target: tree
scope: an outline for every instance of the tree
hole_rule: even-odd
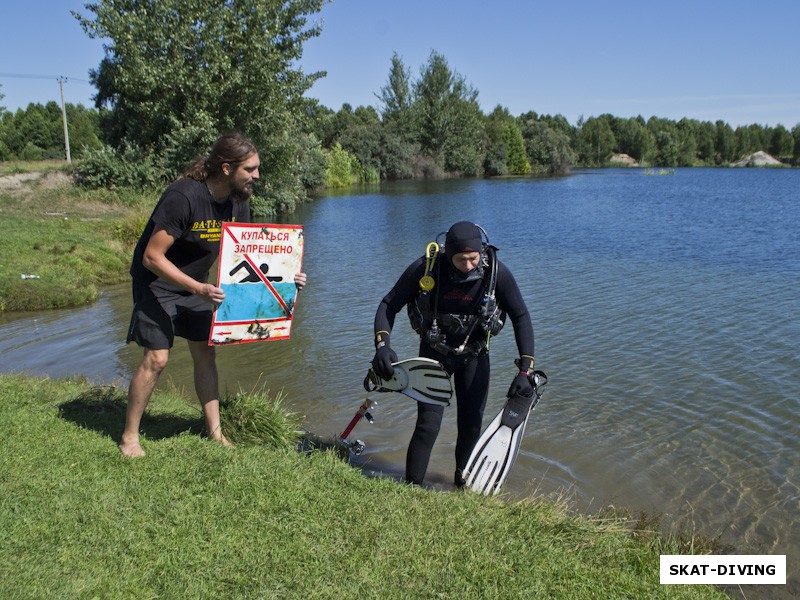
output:
[[[800,122],[792,129],[793,145],[793,150],[792,155],[794,160],[796,161],[800,160]]]
[[[413,142],[409,141],[407,136],[394,131],[392,127],[383,127],[381,134],[380,148],[381,178],[391,180],[414,178],[414,163],[420,147]]]
[[[581,154],[579,157],[581,164],[588,166],[601,166],[609,159],[617,144],[616,140],[608,120],[605,116],[596,117],[592,117],[585,122],[579,131],[578,135],[581,140]]]
[[[327,159],[318,139],[313,133],[302,133],[298,139],[298,151],[297,161],[299,168],[299,174],[300,180],[304,188],[308,190],[314,190],[324,185],[325,181],[326,171],[328,166]]]
[[[509,174],[522,175],[530,175],[531,167],[526,151],[525,140],[516,119],[510,113],[507,108],[498,105],[486,119],[484,124],[486,156],[484,158],[484,173],[489,176]]]
[[[339,139],[342,148],[355,156],[361,168],[360,180],[374,182],[380,179],[382,169],[381,158],[381,123],[375,108],[359,106],[352,114],[352,118],[340,134]]]
[[[337,141],[327,153],[328,164],[325,178],[325,182],[328,187],[345,187],[353,184],[356,179],[354,171],[358,164],[356,157],[351,154],[340,146]]]
[[[680,150],[674,134],[669,131],[661,130],[656,135],[656,152],[653,161],[656,166],[669,167],[674,167],[679,165]]]
[[[324,0],[227,0],[219,3],[190,0],[98,0],[85,7],[95,15],[92,19],[73,12],[89,37],[107,39],[106,56],[90,76],[98,91],[95,105],[109,109],[101,124],[105,140],[118,147],[125,141],[155,152],[164,152],[167,142],[201,152],[223,131],[238,130],[252,139],[258,146],[270,171],[263,193],[283,197],[286,189],[294,190],[300,180],[296,163],[298,134],[302,131],[306,102],[302,96],[323,73],[305,74],[298,65],[304,42],[320,33],[319,25],[307,26],[307,15],[320,11]],[[183,157],[189,152],[176,149],[168,153]]]
[[[18,146],[23,147],[31,145],[39,148],[43,151],[56,145],[61,141],[63,148],[63,128],[61,132],[51,125],[55,123],[61,124],[59,111],[58,120],[51,118],[47,107],[40,104],[29,104],[25,111],[17,110],[17,126]],[[51,106],[60,111],[54,101],[47,104]]]
[[[650,152],[654,144],[654,139],[652,133],[648,130],[643,117],[638,117],[620,121],[616,135],[616,138],[619,152],[627,154],[641,163]]]
[[[715,163],[715,127],[713,123],[706,121],[698,124],[695,130],[695,136],[697,144],[697,155],[698,159],[702,160],[704,164],[711,165]]]
[[[318,100],[314,99],[309,99],[304,108],[302,120],[307,133],[311,133],[319,140],[323,147],[330,147],[334,138],[334,120],[336,113],[332,109],[320,104]]]
[[[782,125],[779,125],[772,129],[769,135],[769,139],[768,152],[775,157],[787,157],[791,156],[793,148],[793,141],[791,133]]]
[[[292,64],[302,55],[302,42],[320,33],[317,27],[305,28],[305,13],[319,11],[323,0],[296,0],[288,2],[273,0],[238,0],[219,3],[199,3],[193,0],[101,0],[86,7],[97,15],[92,21],[75,13],[89,37],[110,39],[104,60],[90,76],[98,88],[97,107],[110,107],[116,132],[129,141],[144,146],[158,145],[162,136],[180,126],[210,119],[218,131],[229,129],[247,130],[254,137],[269,137],[269,129],[289,113],[318,75],[306,76]]]
[[[413,106],[415,101],[412,88],[411,72],[395,51],[392,58],[388,81],[377,96],[381,103],[381,126],[379,149],[380,175],[381,179],[407,179],[414,177],[414,163],[420,147],[415,141]]]
[[[648,130],[653,133],[655,141],[654,147],[651,155],[647,160],[655,166],[668,167],[674,167],[678,166],[680,158],[680,149],[679,144],[680,136],[677,123],[669,120],[655,117],[651,117],[647,123]]]
[[[561,175],[567,173],[572,165],[576,163],[577,156],[570,143],[570,137],[557,122],[551,120],[537,119],[534,112],[529,112],[519,118],[519,127],[525,143],[526,153],[530,163],[532,173],[539,175]]]
[[[737,127],[734,133],[736,158],[741,158],[761,150],[764,150],[769,146],[763,135],[764,131],[762,126],[758,125],[749,125]]]
[[[18,109],[15,113],[5,112],[0,123],[0,139],[3,144],[3,156],[7,159],[15,157],[20,158],[24,156],[29,159],[56,158],[64,159],[65,153],[62,115],[60,106],[56,102],[50,101],[46,105],[30,103],[25,109]],[[66,108],[72,156],[81,157],[85,149],[99,147],[98,113],[94,109],[89,110],[81,105],[66,104]]]
[[[340,141],[341,135],[350,125],[356,121],[352,106],[348,103],[344,103],[339,110],[334,112],[332,109],[320,109],[316,110],[315,121],[314,125],[319,133],[319,138],[324,148],[332,148],[335,143]]]
[[[478,92],[468,84],[460,74],[451,71],[444,57],[433,50],[427,63],[421,70],[421,77],[414,85],[415,102],[414,107],[416,135],[422,150],[447,171],[475,175],[479,172],[482,153],[481,145],[483,116],[477,101]]]
[[[677,135],[678,155],[677,166],[687,167],[688,166],[695,166],[697,159],[697,143],[695,133],[697,122],[683,117],[677,124]]]
[[[715,121],[715,161],[717,164],[728,163],[735,159],[735,135],[733,130],[730,125],[721,120]]]
[[[484,124],[484,139],[485,154],[483,162],[483,168],[485,176],[499,176],[509,173],[507,157],[507,148],[504,137],[504,129],[507,124],[514,123],[514,118],[506,108],[499,105],[486,117]]]
[[[526,154],[524,140],[520,131],[515,122],[504,124],[502,134],[504,143],[506,150],[506,160],[509,173],[517,175],[527,175],[531,172],[531,167]]]
[[[575,131],[574,127],[570,125],[566,118],[560,114],[554,115],[542,115],[537,119],[542,123],[548,126],[552,131],[559,132],[570,138],[574,135]]]
[[[388,83],[382,88],[378,97],[383,106],[381,113],[383,125],[394,129],[394,133],[410,135],[412,127],[411,120],[411,109],[413,102],[411,86],[411,74],[410,69],[406,68],[401,58],[395,52],[392,57]]]
[[[86,150],[98,148],[101,146],[99,124],[99,114],[97,110],[84,107],[82,104],[75,105],[67,103],[65,107],[69,129],[69,135],[72,157],[80,158]]]
[[[0,111],[0,160],[9,160],[13,158],[13,154],[7,144],[6,139],[9,128],[13,125],[13,115],[4,109]]]

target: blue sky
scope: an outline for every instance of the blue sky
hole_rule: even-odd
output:
[[[559,0],[545,3],[534,0],[333,0],[311,19],[323,22],[322,36],[307,42],[301,64],[306,73],[325,69],[327,77],[317,82],[307,95],[336,110],[344,103],[379,106],[376,95],[387,81],[392,53],[397,52],[416,79],[433,49],[446,57],[450,66],[479,91],[479,103],[487,114],[500,103],[516,115],[532,110],[540,114],[563,114],[573,125],[578,118],[610,113],[618,117],[655,116],[671,119],[723,120],[734,126],[750,124],[794,126],[800,123],[800,63],[798,59],[797,25],[800,21],[800,0],[778,0],[756,3],[751,0],[597,1]],[[88,70],[97,66],[104,54],[102,41],[88,39],[69,10],[90,14],[81,0],[29,0],[4,7],[0,52],[0,105],[11,110],[60,98],[57,77],[68,77],[64,87],[65,101],[91,106],[94,89],[88,82]]]

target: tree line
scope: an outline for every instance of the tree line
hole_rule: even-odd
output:
[[[0,160],[28,160],[65,159],[65,143],[61,108],[54,100],[46,104],[32,103],[26,108],[12,112],[0,107]],[[75,158],[80,158],[85,151],[102,147],[98,110],[68,103],[64,107],[67,117],[71,155]]]
[[[256,215],[288,211],[319,187],[398,179],[563,174],[573,167],[607,166],[615,154],[627,154],[642,165],[658,167],[722,166],[761,149],[793,165],[800,159],[800,123],[792,129],[751,125],[733,128],[722,121],[621,118],[607,114],[580,120],[572,126],[562,115],[540,115],[533,111],[514,116],[502,105],[485,114],[478,101],[479,92],[435,50],[415,75],[397,54],[391,57],[386,84],[376,92],[376,106],[328,108],[309,96],[313,83],[326,73],[306,73],[298,66],[304,42],[322,33],[320,24],[309,24],[309,16],[319,12],[325,0],[239,0],[234,3],[198,3],[191,0],[99,0],[85,7],[92,15],[74,14],[88,36],[107,40],[106,55],[89,77],[97,90],[94,108],[67,105],[73,155],[81,158],[75,172],[82,185],[151,187],[177,177],[186,163],[224,131],[239,130],[249,136],[261,150],[265,173],[253,204]],[[54,103],[11,112],[0,109],[0,159],[63,156],[60,108]]]
[[[344,105],[338,111],[314,105],[310,114],[313,125],[312,131],[325,148],[340,147],[355,157],[363,181],[450,175],[483,176],[543,174],[550,175],[565,173],[570,167],[596,167],[609,165],[615,155],[626,154],[642,165],[664,167],[722,166],[762,149],[789,164],[800,159],[800,123],[791,132],[782,125],[774,127],[750,125],[733,128],[723,121],[705,122],[684,118],[678,121],[654,117],[621,118],[607,114],[580,120],[573,126],[561,115],[541,115],[531,111],[515,117],[504,106],[497,106],[488,114],[482,113],[477,101],[478,92],[467,84],[463,76],[450,69],[444,56],[434,51],[415,79],[396,53],[392,58],[387,84],[379,91],[379,108]]]

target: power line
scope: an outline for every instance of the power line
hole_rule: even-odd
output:
[[[4,73],[0,73],[0,78],[9,78],[32,79],[40,79],[47,80],[51,79],[55,80],[74,81],[89,84],[92,82],[83,79],[65,76],[47,75],[26,74]]]

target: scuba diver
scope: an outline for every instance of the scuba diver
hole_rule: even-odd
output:
[[[512,322],[519,354],[518,369],[508,391],[508,396],[531,396],[533,391],[529,377],[534,371],[534,335],[530,316],[515,279],[507,267],[496,258],[496,248],[490,244],[485,231],[474,223],[462,221],[452,225],[446,233],[443,250],[437,240],[429,244],[424,255],[409,266],[382,300],[375,315],[374,332],[375,353],[372,363],[373,371],[384,380],[391,379],[398,357],[390,345],[390,337],[396,314],[406,306],[412,327],[420,336],[419,356],[439,361],[454,380],[457,403],[457,434],[454,484],[460,488],[464,486],[463,472],[470,454],[480,435],[483,415],[487,400],[490,374],[489,339],[500,331],[507,316]],[[433,446],[440,429],[445,406],[418,402],[417,422],[407,452],[405,482],[421,485],[427,470]]]

